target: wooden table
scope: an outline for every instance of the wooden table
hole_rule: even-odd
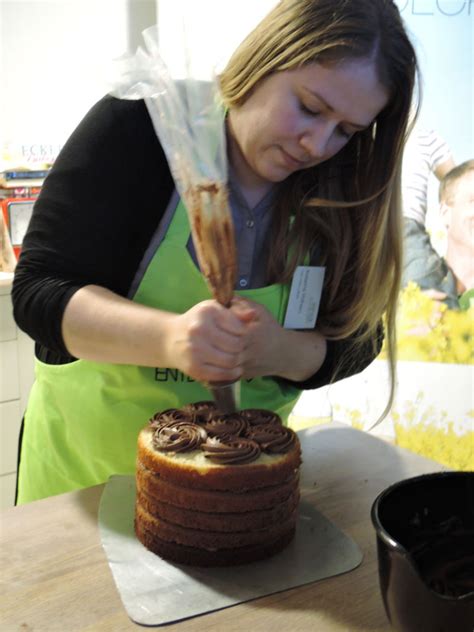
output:
[[[274,629],[291,632],[390,631],[378,587],[375,535],[370,519],[370,507],[377,494],[393,482],[415,475],[445,469],[440,465],[364,433],[339,424],[330,424],[300,432],[304,461],[302,495],[314,501],[319,511],[358,543],[364,555],[362,564],[351,572],[164,627],[168,631],[240,632],[244,630],[267,632]],[[5,632],[17,631],[26,632],[120,631],[143,629],[128,618],[116,589],[100,540],[97,521],[97,512],[103,485],[50,498],[7,510],[1,514],[0,601],[0,629]]]

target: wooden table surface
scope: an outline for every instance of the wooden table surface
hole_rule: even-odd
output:
[[[444,469],[441,465],[389,444],[366,433],[338,424],[329,424],[300,432],[304,458],[302,496],[314,502],[318,510],[355,541],[363,552],[364,559],[358,568],[350,572],[163,627],[168,632],[206,631],[211,632],[272,631],[293,632],[390,631],[378,587],[375,535],[370,519],[370,508],[377,494],[393,482],[420,474]],[[0,603],[0,630],[28,632],[120,631],[141,629],[129,619],[116,589],[99,537],[97,513],[103,486],[97,486],[9,509],[0,514],[1,542],[0,567],[1,590]]]

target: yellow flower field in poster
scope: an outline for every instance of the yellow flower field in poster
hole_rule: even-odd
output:
[[[474,306],[466,310],[450,310],[443,304],[431,299],[423,293],[415,283],[409,283],[407,287],[401,292],[399,306],[397,333],[397,351],[399,360],[447,363],[474,364],[473,330],[474,326]],[[386,357],[384,348],[379,358]]]

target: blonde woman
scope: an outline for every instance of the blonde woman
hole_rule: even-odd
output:
[[[241,406],[274,409],[285,419],[303,388],[314,388],[362,370],[377,355],[383,336],[380,318],[386,313],[388,347],[393,363],[395,310],[401,267],[399,167],[416,74],[416,58],[394,3],[383,0],[282,0],[240,46],[220,77],[228,144],[230,201],[236,232],[238,263],[236,297],[230,311],[212,300],[198,268],[185,207],[176,192],[167,162],[143,102],[103,98],[89,113],[66,144],[44,186],[25,239],[13,289],[16,321],[37,341],[37,377],[25,415],[19,472],[19,503],[106,481],[112,473],[134,473],[136,436],[149,417],[158,410],[210,398],[201,382],[242,379]],[[314,330],[293,330],[282,327],[295,266],[306,264],[326,267],[319,316]]]

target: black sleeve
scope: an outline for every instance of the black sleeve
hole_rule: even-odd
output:
[[[64,309],[72,294],[85,285],[96,284],[126,296],[144,252],[161,218],[173,189],[173,181],[162,149],[155,133],[145,104],[142,100],[128,101],[106,96],[93,107],[70,137],[57,158],[36,202],[15,273],[12,294],[15,320],[39,345],[60,355],[68,355],[62,339],[61,324]]]
[[[374,337],[355,345],[354,341],[358,338],[359,332],[354,336],[346,339],[334,341],[327,341],[327,351],[325,359],[318,372],[306,380],[299,382],[294,382],[287,380],[279,380],[284,383],[289,384],[303,390],[315,389],[359,373],[373,361],[381,351],[384,338],[384,329],[381,322]]]

